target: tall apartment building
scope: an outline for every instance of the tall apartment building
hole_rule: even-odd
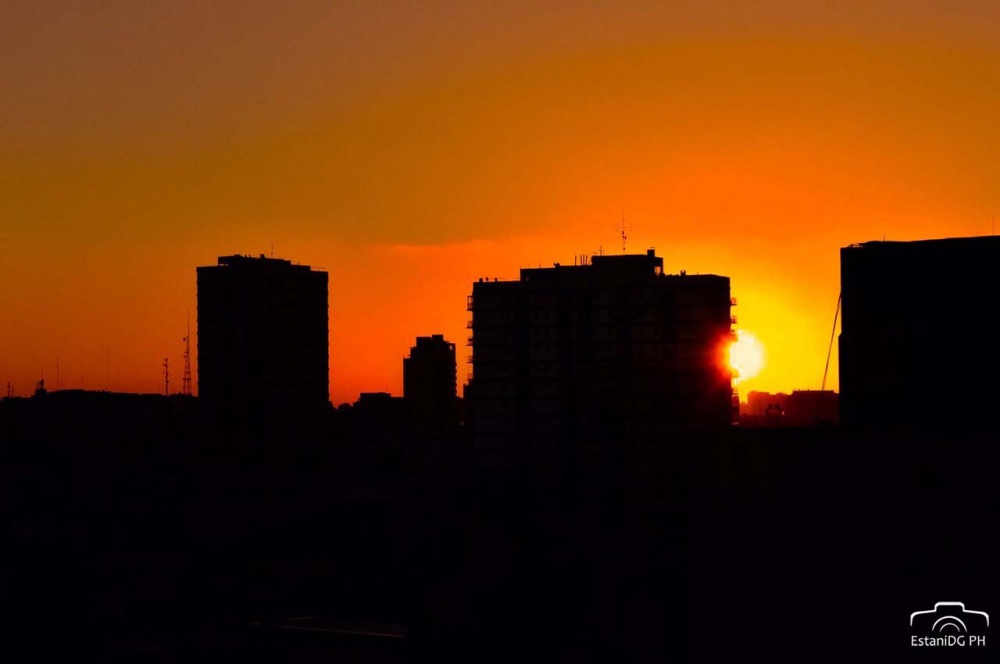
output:
[[[198,357],[198,397],[213,410],[247,414],[261,408],[285,411],[307,411],[328,407],[329,399],[328,273],[280,259],[236,255],[219,257],[217,266],[197,267]]]
[[[455,344],[444,339],[443,335],[436,334],[431,336],[418,337],[408,356],[403,361],[403,398],[409,409],[413,423],[420,430],[443,430],[456,426],[458,422],[456,351]]]
[[[847,426],[875,428],[933,427],[995,429],[999,426],[995,415],[1000,393],[997,381],[1000,359],[993,346],[991,305],[998,302],[1000,237],[987,236],[900,242],[873,241],[841,248],[842,330],[839,341],[841,423]]]
[[[712,275],[663,274],[663,260],[652,250],[640,255],[594,256],[579,265],[520,270],[520,281],[478,281],[469,300],[473,372],[469,392],[476,443],[481,455],[506,454],[517,448],[542,449],[579,439],[618,437],[657,437],[679,427],[728,427],[738,415],[738,402],[734,399],[726,349],[733,340],[729,278]]]

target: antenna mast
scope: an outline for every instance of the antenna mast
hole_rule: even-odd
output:
[[[632,230],[632,224],[626,224],[625,214],[623,207],[622,216],[622,220],[620,224],[616,224],[615,227],[619,229],[622,241],[622,252],[626,253],[627,236],[627,232]]]
[[[169,366],[168,359],[164,358],[163,366],[164,370],[165,395],[169,397]]]
[[[192,381],[190,359],[190,315],[188,311],[187,329],[187,333],[183,340],[185,344],[184,357],[184,370],[182,382],[182,395],[191,396],[192,392]]]

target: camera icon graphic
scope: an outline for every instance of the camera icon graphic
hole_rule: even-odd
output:
[[[910,615],[910,625],[913,629],[924,633],[949,634],[958,634],[981,633],[989,626],[989,616],[986,612],[967,610],[962,602],[939,602],[934,605],[934,609],[914,612]]]

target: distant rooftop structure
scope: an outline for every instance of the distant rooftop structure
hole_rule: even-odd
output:
[[[233,254],[235,255],[223,256],[218,257],[218,266],[238,266],[242,265],[258,267],[276,267],[281,266],[301,268],[307,270],[311,270],[311,266],[293,264],[291,260],[278,258],[264,254],[255,255]]]
[[[973,236],[900,241],[901,240],[876,240],[854,243],[843,249],[870,249],[874,250],[883,249],[889,250],[902,249],[906,251],[925,250],[936,252],[951,250],[965,251],[975,247],[980,248],[994,246],[1000,246],[1000,236],[993,235],[989,236]]]
[[[839,410],[838,394],[830,390],[793,390],[790,394],[782,393],[774,394],[758,391],[750,391],[747,396],[747,402],[741,408],[741,426],[768,426],[807,427],[838,424]]]
[[[599,272],[605,275],[616,275],[626,278],[635,276],[652,274],[659,275],[663,273],[663,258],[655,255],[655,249],[650,249],[644,254],[597,255],[584,257],[585,261],[579,261],[578,264],[564,266],[560,263],[554,263],[552,267],[536,268],[522,268],[520,272],[521,281],[529,281],[535,279],[548,279],[565,278],[563,274],[557,275],[553,270],[571,271],[575,274],[589,274],[595,272]]]

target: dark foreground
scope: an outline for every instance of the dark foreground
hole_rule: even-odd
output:
[[[422,437],[359,431],[335,424],[298,430],[201,428],[169,411],[110,426],[72,415],[41,419],[6,411],[0,442],[0,586],[4,661],[39,661],[44,657],[107,662],[509,662],[524,658],[541,661],[842,661],[853,657],[886,661],[997,661],[1000,636],[989,634],[985,648],[944,651],[911,647],[910,614],[949,600],[1000,616],[997,439],[986,435],[930,433],[851,433],[833,429],[685,432],[663,441],[582,440],[545,461],[527,458],[508,470],[482,468],[463,433]]]

